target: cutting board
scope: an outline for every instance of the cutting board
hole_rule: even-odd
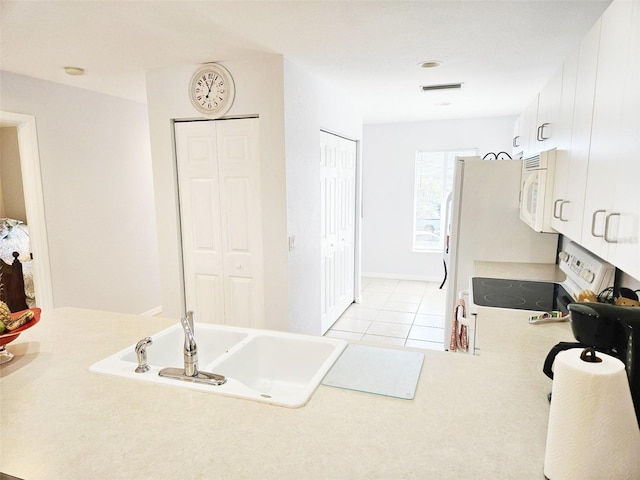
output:
[[[355,344],[349,344],[322,381],[324,385],[406,399],[413,399],[424,358],[424,354],[416,352],[384,348]]]

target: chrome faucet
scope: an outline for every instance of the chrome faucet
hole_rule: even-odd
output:
[[[185,335],[184,350],[183,354],[184,358],[184,372],[186,376],[194,377],[198,377],[198,370],[197,366],[198,362],[197,347],[194,336],[194,330],[193,311],[188,311],[185,317],[181,317],[181,322]]]
[[[217,386],[222,385],[227,381],[226,377],[218,374],[200,371],[198,369],[198,362],[197,347],[194,336],[194,315],[192,311],[188,311],[185,317],[182,317],[180,322],[184,331],[185,338],[183,350],[184,364],[184,369],[169,367],[161,369],[158,373],[159,376],[178,380]]]

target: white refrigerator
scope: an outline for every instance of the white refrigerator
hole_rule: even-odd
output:
[[[478,157],[456,158],[455,171],[451,199],[446,212],[449,249],[445,251],[445,262],[447,266],[445,322],[445,348],[448,350],[455,306],[461,292],[469,290],[470,279],[474,274],[474,261],[533,263],[556,263],[558,234],[536,232],[519,218],[519,204],[522,160],[483,160]],[[474,342],[477,332],[472,331],[476,325],[469,324],[469,353],[474,353]]]

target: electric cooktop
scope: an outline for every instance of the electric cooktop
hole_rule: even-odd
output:
[[[568,314],[568,304],[574,300],[561,284],[552,282],[530,281],[476,277],[472,277],[473,303],[478,306],[549,312],[557,310]]]

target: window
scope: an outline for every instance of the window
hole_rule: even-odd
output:
[[[413,251],[443,251],[446,234],[445,206],[447,195],[452,191],[456,157],[477,155],[477,149],[431,152],[417,152],[415,162]]]

